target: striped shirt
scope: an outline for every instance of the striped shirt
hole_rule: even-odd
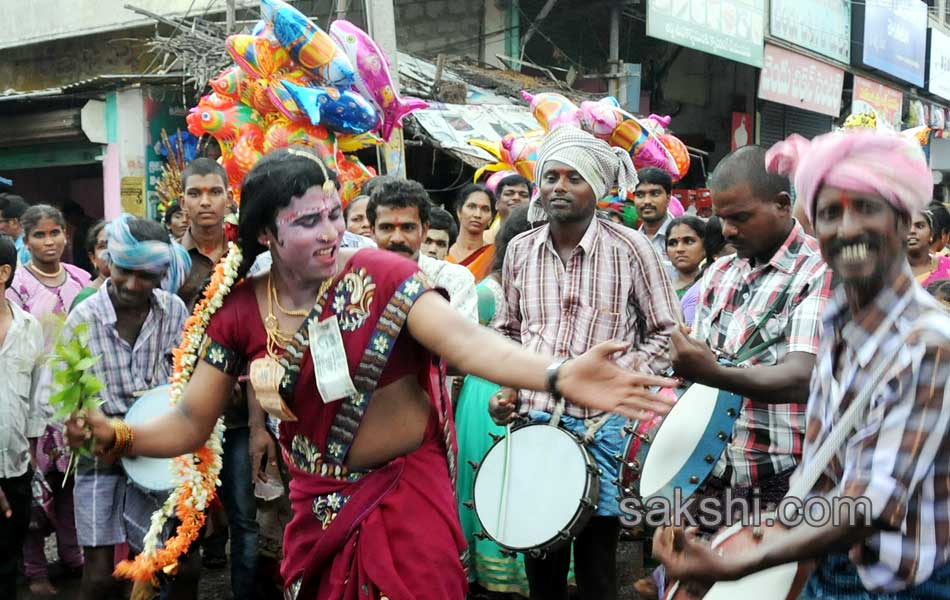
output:
[[[68,316],[62,336],[68,340],[73,329],[81,323],[87,323],[88,348],[93,355],[101,355],[102,359],[90,370],[105,384],[100,396],[105,401],[100,410],[111,417],[124,415],[134,401],[136,392],[142,392],[167,383],[172,367],[172,352],[180,341],[187,313],[181,298],[158,289],[153,292],[150,311],[133,346],[120,337],[116,327],[117,317],[107,289],[113,284],[108,279],[96,294],[77,306]]]
[[[750,260],[734,255],[720,258],[708,268],[703,276],[692,336],[706,342],[713,351],[726,358],[733,356],[754,333],[755,327],[787,286],[787,302],[764,324],[760,337],[756,336],[754,345],[782,336],[782,341],[744,362],[741,366],[775,365],[789,352],[817,354],[821,324],[821,313],[830,295],[832,273],[826,266],[820,254],[816,240],[805,233],[797,221],[790,234],[768,263],[754,266]],[[749,487],[766,478],[795,468],[801,455],[804,430],[805,404],[769,404],[746,398],[733,430],[731,440],[712,473],[736,486]]]
[[[631,342],[631,351],[619,357],[616,362],[627,369],[638,365],[643,371],[664,372],[669,366],[668,348],[670,337],[679,317],[679,305],[666,272],[647,238],[637,231],[595,217],[566,264],[558,256],[550,236],[550,225],[545,225],[517,236],[508,244],[502,276],[505,301],[500,308],[498,331],[532,351],[565,358],[578,356],[596,344],[610,340]],[[531,409],[552,412],[555,406],[549,394],[522,390],[520,411],[525,414]],[[599,414],[567,403],[565,414],[583,418]]]
[[[890,378],[881,384],[845,446],[838,451],[815,485],[815,492],[830,497],[866,497],[870,502],[872,525],[878,531],[851,549],[850,556],[866,589],[877,591],[896,591],[926,581],[934,571],[950,561],[950,386],[950,320],[942,306],[919,286],[908,268],[858,315],[852,315],[842,288],[837,289],[823,321],[824,334],[811,384],[803,462],[804,469],[857,393],[867,387],[878,373],[887,370]]]

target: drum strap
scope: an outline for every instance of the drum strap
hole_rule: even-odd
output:
[[[896,376],[901,367],[896,370],[883,368],[887,361],[882,361],[878,366],[877,374],[869,384],[863,387],[860,393],[847,408],[838,423],[832,427],[831,432],[817,450],[812,461],[802,467],[801,475],[790,488],[786,497],[801,499],[811,491],[836,453],[846,441],[857,423],[860,416],[878,390],[881,384]],[[919,334],[922,328],[918,326],[913,328],[897,347],[902,348],[906,346],[906,342],[915,334]]]
[[[608,420],[612,414],[603,414],[602,416],[584,420],[586,430],[582,440],[583,444],[588,444],[592,443],[597,432]],[[557,403],[554,411],[549,422],[551,426],[558,427],[565,408],[565,401],[562,397]]]
[[[757,336],[761,338],[760,334],[763,328],[770,318],[782,311],[787,303],[789,296],[789,291],[794,278],[789,278],[779,294],[756,324],[755,327],[746,340],[736,352],[733,364],[737,365],[760,354],[767,349],[783,340],[785,335],[783,334],[754,346],[752,345]]]

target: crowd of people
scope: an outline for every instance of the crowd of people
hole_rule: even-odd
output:
[[[215,161],[199,157],[182,172],[183,194],[158,222],[126,216],[89,226],[80,245],[89,270],[62,261],[70,228],[61,210],[7,195],[0,204],[0,284],[8,310],[0,311],[0,363],[8,375],[0,400],[0,589],[15,598],[19,571],[37,596],[57,593],[44,548],[54,531],[61,570],[81,578],[81,597],[96,600],[129,592],[112,574],[117,560],[141,551],[151,516],[165,498],[131,483],[118,460],[122,455],[172,457],[196,450],[224,414],[220,503],[191,551],[136,592],[171,598],[196,598],[200,567],[229,567],[233,597],[463,599],[469,591],[566,600],[572,585],[581,599],[616,599],[619,586],[633,586],[642,597],[660,597],[675,578],[706,586],[790,561],[818,560],[803,598],[950,598],[950,443],[945,351],[950,348],[950,212],[931,200],[931,177],[919,148],[886,133],[850,132],[742,148],[722,159],[710,178],[715,217],[671,213],[672,178],[657,168],[635,171],[629,157],[583,131],[567,127],[550,132],[539,149],[535,181],[513,174],[491,188],[475,183],[462,188],[453,207],[437,208],[419,182],[385,176],[374,178],[343,208],[333,173],[305,149],[278,150],[261,159],[244,181],[236,236],[224,225],[233,203],[226,173]],[[616,561],[622,511],[616,480],[629,423],[659,422],[677,401],[668,390],[699,383],[742,396],[729,441],[698,493],[778,503],[808,468],[822,471],[810,495],[870,497],[873,509],[865,525],[805,525],[783,531],[737,558],[709,550],[710,531],[659,527],[645,543],[657,556],[656,571],[638,581],[618,581]],[[486,536],[473,506],[473,468],[513,424],[551,423],[576,435],[597,464],[599,495],[590,520],[553,552],[513,555]],[[179,409],[130,428],[122,419],[140,395],[166,382],[184,327],[217,265],[228,257],[230,240],[244,252],[233,288],[211,317]],[[54,373],[44,357],[82,324],[98,362],[88,370],[104,383],[101,408],[56,422],[49,405]],[[866,386],[872,398],[849,440],[826,466],[816,452]],[[630,228],[597,211],[598,201],[615,190],[635,203],[640,227]],[[98,450],[66,478],[70,448],[91,439]],[[892,374],[876,383],[871,375],[884,368]]]

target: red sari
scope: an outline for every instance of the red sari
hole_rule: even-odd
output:
[[[491,273],[494,261],[495,253],[495,244],[488,244],[469,254],[463,261],[458,261],[449,255],[446,256],[446,261],[462,265],[469,269],[473,275],[477,284]]]
[[[455,460],[454,426],[440,361],[412,339],[402,326],[414,301],[429,288],[416,263],[386,251],[363,249],[350,259],[325,296],[304,322],[281,360],[287,371],[279,392],[299,421],[280,423],[280,446],[292,476],[289,493],[295,515],[285,530],[282,575],[291,598],[359,600],[384,597],[394,600],[463,600],[468,589],[460,555],[465,551],[454,492]],[[357,472],[343,465],[373,390],[413,373],[431,400],[432,412],[422,447],[375,470]],[[246,282],[235,287],[209,325],[202,359],[232,375],[243,373],[249,361],[265,356],[266,335],[252,285]],[[317,390],[307,337],[309,321],[333,315],[337,317],[354,384],[360,395],[324,404]]]

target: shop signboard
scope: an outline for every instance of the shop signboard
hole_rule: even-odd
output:
[[[770,11],[770,32],[772,36],[849,65],[851,53],[851,0],[771,0]]]
[[[855,75],[853,87],[852,106],[852,113],[874,112],[879,119],[892,128],[896,129],[900,128],[902,113],[903,95],[900,91],[871,80]]]
[[[839,117],[844,79],[844,70],[803,55],[766,43],[758,93],[759,98],[835,117]]]
[[[925,74],[927,31],[927,4],[922,0],[866,0],[863,4],[863,37],[858,41],[862,51],[861,62],[865,65],[876,69],[919,87],[923,87]]]
[[[763,58],[765,0],[650,0],[647,4],[647,35],[687,47],[760,68]]]
[[[950,37],[938,30],[931,28],[929,32],[930,38],[929,51],[927,88],[929,92],[950,101]]]

